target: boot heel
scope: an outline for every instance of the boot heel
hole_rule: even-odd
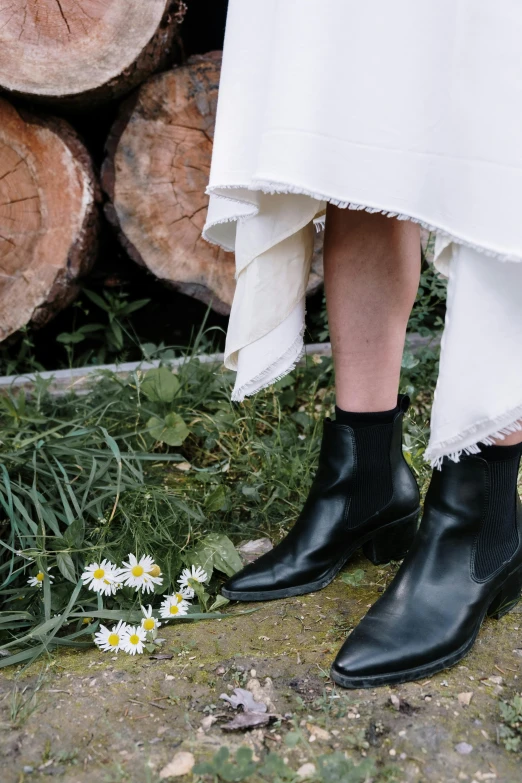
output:
[[[495,597],[489,607],[487,612],[488,616],[498,620],[513,609],[520,599],[522,591],[522,569],[511,575],[511,576],[502,587],[499,592]]]
[[[374,565],[386,564],[392,560],[400,560],[405,556],[411,545],[417,529],[419,510],[405,518],[396,525],[388,526],[375,534],[372,539],[363,545],[363,552],[366,558],[370,560]]]

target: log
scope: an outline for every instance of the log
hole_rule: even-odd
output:
[[[18,95],[28,96],[33,100],[56,102],[73,107],[83,107],[118,97],[138,84],[159,68],[165,67],[171,60],[173,41],[186,7],[181,0],[0,0],[0,87]]]
[[[72,301],[78,292],[77,279],[90,268],[95,258],[97,239],[99,190],[88,153],[74,131],[65,121],[53,118],[42,118],[16,109],[5,100],[0,99],[0,342],[25,325],[43,326],[53,315]]]
[[[201,231],[205,221],[208,201],[205,191],[209,176],[221,61],[221,51],[191,57],[186,65],[152,77],[123,106],[106,143],[106,157],[102,167],[101,184],[109,199],[104,209],[108,220],[116,227],[120,240],[133,260],[144,266],[171,287],[211,305],[220,314],[229,314],[235,287],[235,264],[233,255],[201,239]],[[315,291],[323,279],[320,251],[314,259],[309,292]]]

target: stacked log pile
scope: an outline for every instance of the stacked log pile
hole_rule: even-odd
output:
[[[187,58],[182,34],[186,3],[179,0],[0,0],[0,342],[27,324],[41,326],[77,296],[79,281],[96,261],[100,226],[107,220],[132,263],[137,262],[170,287],[210,304],[217,312],[228,314],[234,291],[234,256],[200,239],[208,205],[205,190],[209,173],[220,70],[220,51]],[[86,131],[92,118],[106,117],[104,161],[97,159]],[[313,289],[321,282],[321,272],[318,264],[310,282]]]

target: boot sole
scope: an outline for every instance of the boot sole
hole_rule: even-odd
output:
[[[230,600],[250,602],[273,600],[297,596],[318,591],[330,584],[338,573],[357,550],[381,536],[385,536],[397,526],[412,524],[417,524],[420,507],[414,513],[388,524],[364,537],[339,560],[322,579],[302,585],[275,590],[257,591],[233,591],[222,588],[221,595]],[[374,564],[383,564],[395,559],[402,559],[406,553],[407,549],[399,555],[382,560],[380,550],[374,551],[370,558]]]
[[[450,668],[460,661],[471,651],[486,616],[490,616],[498,620],[513,609],[521,599],[522,581],[522,569],[517,569],[508,576],[482,615],[471,638],[455,652],[428,664],[399,672],[365,677],[349,677],[338,672],[332,667],[330,673],[331,679],[337,684],[348,689],[361,689],[378,687],[388,685],[397,685],[412,681],[424,679]],[[509,587],[514,582],[519,595],[510,593]]]

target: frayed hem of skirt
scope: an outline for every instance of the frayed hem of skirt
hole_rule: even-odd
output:
[[[441,469],[443,460],[445,457],[457,463],[463,454],[470,455],[479,454],[481,450],[480,445],[495,445],[497,441],[501,441],[513,433],[522,431],[522,404],[514,409],[492,419],[487,419],[466,429],[463,434],[427,447],[424,458],[430,463],[432,468]],[[473,441],[465,445],[462,444],[468,439]]]
[[[248,381],[248,383],[234,389],[231,396],[232,402],[241,402],[247,397],[255,395],[260,391],[269,387],[281,380],[297,366],[305,352],[304,340],[303,338],[305,327],[304,321],[298,335],[292,344],[277,361],[271,364],[256,376]],[[284,364],[285,369],[275,377],[272,377],[273,368],[280,363]]]
[[[429,231],[437,234],[447,240],[470,248],[489,257],[505,262],[522,262],[522,254],[501,252],[472,242],[414,215],[388,210],[368,204],[362,204],[348,200],[342,200],[301,187],[286,183],[264,180],[254,180],[249,184],[208,185],[205,191],[207,195],[220,195],[218,191],[239,189],[254,191],[260,191],[268,195],[284,194],[295,195],[304,195],[319,201],[327,202],[339,208],[360,211],[365,211],[372,214],[381,214],[387,217],[414,222]],[[255,211],[252,215],[233,217],[211,223],[204,229],[203,236],[207,241],[215,244],[214,240],[209,239],[208,230],[215,224],[242,219],[247,220],[258,212],[257,206],[251,202],[227,196],[221,196],[233,202],[244,204],[251,204]],[[317,231],[321,231],[325,224],[325,214],[313,221]]]

